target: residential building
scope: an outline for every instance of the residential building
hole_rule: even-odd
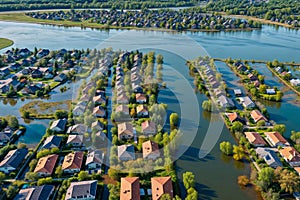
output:
[[[135,155],[134,146],[132,145],[120,145],[122,146],[118,146],[118,157],[120,161],[136,160],[135,159]]]
[[[232,112],[234,113],[225,113],[225,114],[228,118],[231,123],[236,122],[234,121],[238,121],[242,123],[243,124],[245,124],[245,120],[240,117],[237,112]]]
[[[136,102],[142,104],[147,102],[147,98],[146,95],[145,95],[141,93],[139,93],[135,94],[135,96]]]
[[[266,148],[259,147],[255,149],[255,150],[259,158],[263,158],[266,163],[266,164],[275,169],[278,167],[282,167],[283,165],[276,153],[278,149]]]
[[[283,147],[288,146],[290,145],[286,139],[278,132],[267,132],[263,133],[265,134],[267,140],[270,144],[271,146],[276,147],[280,146]]]
[[[14,199],[15,200],[50,200],[52,195],[53,195],[55,188],[55,186],[51,185],[43,185],[41,186],[34,186],[29,188],[21,189],[18,193]]]
[[[59,156],[57,155],[49,155],[44,157],[43,157],[39,159],[35,169],[34,172],[38,174],[39,177],[42,177],[51,176],[55,167],[57,160]]]
[[[124,122],[119,124],[118,125],[118,138],[121,139],[132,139],[134,136],[134,130],[132,124],[128,122]]]
[[[120,199],[123,200],[140,200],[140,190],[139,177],[124,177],[126,178],[121,178],[120,195]]]
[[[240,97],[239,99],[243,106],[248,109],[251,109],[256,107],[255,103],[247,96],[243,97]]]
[[[290,164],[290,166],[294,167],[296,166],[300,166],[300,155],[294,147],[290,147],[290,146],[288,147],[284,147],[283,149],[279,150],[279,152],[284,159],[284,160]]]
[[[158,144],[154,142],[149,140],[150,141],[143,142],[142,145],[143,158],[146,159],[151,159],[156,160],[159,156],[160,158],[160,153]]]
[[[78,151],[74,152],[72,152],[66,155],[63,161],[62,168],[62,170],[66,173],[75,173],[80,171],[82,164],[83,160],[84,152]]]
[[[66,126],[67,122],[67,120],[65,119],[59,119],[55,121],[54,121],[50,127],[51,130],[57,132],[61,132],[65,131]]]
[[[89,180],[91,181],[87,181],[73,182],[71,183],[69,188],[68,188],[66,193],[65,200],[94,200],[96,199],[97,187],[97,181],[95,180]]]
[[[102,164],[104,160],[104,153],[100,150],[91,150],[93,151],[89,151],[87,157],[85,165],[86,165],[87,169],[93,169],[93,170],[97,169],[101,169]]]
[[[56,148],[60,148],[61,140],[62,142],[62,137],[54,135],[47,137],[44,142],[42,148],[43,149],[49,149]]]
[[[28,149],[27,148],[23,148],[21,149],[17,149],[9,151],[4,158],[0,164],[0,172],[2,172],[6,174],[8,174],[16,170],[24,160],[28,153]]]
[[[266,146],[266,143],[260,134],[256,132],[246,132],[244,133],[246,137],[250,144],[251,144],[255,147],[259,147]]]
[[[163,194],[169,194],[172,199],[173,197],[173,187],[171,178],[170,176],[168,177],[159,177],[151,178],[151,184],[152,196],[152,200],[159,200]]]
[[[104,108],[100,106],[96,106],[93,110],[93,115],[96,117],[104,118],[106,116],[106,112]]]
[[[67,140],[66,145],[71,145],[73,147],[81,147],[83,144],[83,135],[69,135]]]
[[[260,122],[258,121],[263,121],[267,122],[268,121],[266,117],[262,115],[260,111],[258,110],[252,110],[250,113],[251,116],[255,123]]]
[[[222,108],[230,108],[235,107],[235,105],[233,101],[231,101],[233,100],[223,95],[218,98],[219,103]]]
[[[145,117],[149,115],[149,114],[147,106],[143,105],[138,105],[136,108],[136,113],[138,117]]]
[[[148,120],[144,122],[141,124],[143,134],[148,135],[153,135],[157,133],[156,130],[156,126],[154,122]]]

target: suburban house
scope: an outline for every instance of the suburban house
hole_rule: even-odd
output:
[[[142,145],[143,158],[146,159],[152,159],[154,160],[158,158],[159,156],[160,158],[160,153],[158,144],[154,142],[149,140],[150,141],[143,142]]]
[[[258,77],[251,73],[251,74],[246,75],[248,76],[248,77],[252,82],[258,80]]]
[[[75,173],[80,171],[82,164],[83,160],[84,152],[78,151],[74,152],[72,152],[66,155],[63,161],[62,168],[62,170],[66,173]]]
[[[116,113],[123,113],[127,115],[129,115],[129,109],[127,105],[122,105],[124,104],[117,106],[115,110]]]
[[[73,147],[81,147],[83,144],[83,135],[69,135],[67,140],[66,145],[71,145]]]
[[[254,110],[250,112],[250,114],[255,123],[256,123],[263,120],[263,121],[267,122],[268,121],[266,117],[262,115],[260,111],[258,110]]]
[[[106,111],[103,107],[99,106],[95,107],[93,110],[93,114],[95,117],[99,117],[102,118],[106,116]]]
[[[52,195],[53,194],[55,190],[55,186],[51,185],[43,185],[41,186],[34,186],[29,188],[21,189],[18,193],[14,199],[15,200],[50,200]]]
[[[142,105],[138,105],[136,108],[136,113],[138,117],[145,117],[149,115],[148,108],[146,106]]]
[[[296,166],[300,166],[300,155],[294,147],[290,147],[290,146],[288,147],[284,147],[283,149],[279,150],[279,152],[284,159],[284,160],[290,164],[290,166],[294,167]]]
[[[276,94],[276,93],[275,89],[266,89],[266,93],[270,95],[272,95]]]
[[[118,125],[118,138],[121,139],[132,139],[134,136],[134,130],[132,124],[128,122],[124,122],[119,124]]]
[[[122,146],[118,146],[118,157],[120,161],[136,160],[135,159],[135,155],[134,146],[132,145],[120,145]]]
[[[243,97],[240,97],[239,99],[243,106],[248,109],[255,108],[256,106],[254,102],[247,96]]]
[[[251,144],[255,147],[260,147],[268,145],[266,143],[260,134],[256,132],[246,132],[244,133],[246,137],[250,144]]]
[[[57,132],[61,132],[65,131],[66,126],[67,122],[67,120],[65,119],[59,119],[55,121],[54,121],[51,126],[50,129],[53,131]]]
[[[106,104],[106,98],[104,96],[100,95],[93,97],[93,101],[95,105]]]
[[[72,182],[67,190],[65,198],[65,200],[74,200],[78,199],[83,200],[94,200],[96,199],[97,187],[97,180],[92,180],[88,181],[84,181],[76,182]]]
[[[159,200],[163,194],[169,194],[172,199],[173,197],[173,187],[171,178],[170,176],[168,177],[157,177],[151,178],[151,186],[152,196],[152,200]]]
[[[39,159],[35,169],[34,172],[35,173],[37,173],[39,177],[42,177],[51,176],[55,167],[57,160],[59,156],[57,155],[50,155],[43,157]]]
[[[84,114],[85,108],[86,107],[82,106],[76,105],[73,110],[72,112],[74,116],[79,116]]]
[[[136,102],[142,104],[147,102],[147,98],[146,95],[145,95],[141,93],[139,93],[135,94],[135,96]]]
[[[214,93],[217,98],[219,98],[221,96],[225,96],[226,94],[226,93],[218,88],[216,89],[214,89]]]
[[[86,133],[88,128],[83,124],[75,124],[77,125],[70,126],[67,131],[68,134],[82,134]]]
[[[67,81],[68,78],[66,74],[62,73],[60,74],[53,78],[55,79],[52,79],[56,82],[62,82],[60,83]]]
[[[6,174],[8,174],[16,170],[24,160],[28,153],[28,149],[27,148],[23,148],[21,149],[17,149],[9,151],[4,158],[0,164],[0,172],[2,172]]]
[[[232,112],[234,113],[225,113],[225,114],[228,118],[231,123],[236,122],[234,121],[238,121],[242,123],[243,124],[245,124],[245,120],[240,117],[237,112]]]
[[[121,178],[120,195],[120,199],[123,200],[140,200],[140,188],[139,177],[124,177],[126,178]]]
[[[59,148],[62,140],[62,137],[54,135],[47,137],[44,142],[42,148],[42,149],[46,149]]]
[[[242,95],[242,93],[241,89],[234,89],[234,93],[236,97],[237,95],[237,97]]]
[[[104,125],[100,122],[97,120],[91,124],[91,130],[102,131],[104,127]]]
[[[104,153],[100,150],[91,150],[93,151],[89,151],[87,157],[85,165],[86,165],[87,169],[91,170],[91,169],[95,170],[97,169],[101,169],[102,164],[104,160]]]
[[[222,108],[230,108],[235,107],[235,105],[233,101],[231,101],[233,100],[223,95],[218,98],[219,103]]]
[[[6,128],[2,131],[0,133],[0,145],[6,145],[11,139],[13,135],[13,133],[11,129],[7,127],[8,128]]]
[[[267,148],[265,148],[259,147],[255,149],[256,153],[257,154],[259,158],[263,158],[264,160],[267,164],[268,165],[273,168],[281,167],[283,166],[281,160],[280,162],[280,158],[277,155],[275,151],[277,151],[277,149]]]
[[[127,96],[125,96],[127,95],[123,93],[117,97],[117,103],[120,104],[128,104],[129,102],[129,100]]]
[[[290,145],[286,139],[278,132],[267,132],[263,133],[265,134],[267,140],[270,144],[271,146],[276,147],[280,146],[283,147],[288,146]]]
[[[143,134],[148,135],[152,135],[156,134],[156,126],[154,122],[148,120],[144,122],[141,124]]]
[[[294,86],[300,86],[300,79],[294,79],[290,80],[290,83]]]

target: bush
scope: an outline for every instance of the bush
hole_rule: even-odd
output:
[[[231,155],[233,152],[233,148],[230,142],[224,141],[220,143],[220,149],[223,153],[227,155]]]
[[[241,176],[239,176],[238,179],[238,184],[245,187],[249,185],[250,181],[247,176],[243,175]]]

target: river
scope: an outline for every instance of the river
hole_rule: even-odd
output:
[[[102,48],[111,46],[115,49],[154,49],[168,49],[169,51],[161,51],[164,56],[166,65],[172,66],[181,73],[192,87],[192,80],[185,65],[185,60],[195,58],[199,55],[209,55],[216,58],[225,58],[229,57],[247,59],[290,61],[300,62],[300,38],[299,31],[282,28],[276,28],[272,26],[263,26],[262,30],[257,30],[249,32],[228,32],[212,33],[196,32],[170,33],[155,31],[139,31],[135,30],[127,31],[119,30],[101,31],[76,27],[66,28],[47,25],[7,22],[0,22],[0,37],[8,38],[15,41],[13,47],[33,49],[35,47],[41,48],[58,49],[64,48],[69,49]],[[196,136],[187,150],[177,161],[176,165],[180,174],[186,171],[193,171],[196,176],[196,186],[200,194],[200,199],[256,199],[256,194],[251,190],[240,189],[236,182],[239,175],[244,174],[249,174],[249,164],[234,161],[230,158],[222,156],[219,150],[219,142],[223,140],[234,142],[233,138],[226,128],[223,129],[217,143],[207,156],[201,159],[198,158],[199,150],[210,124],[212,125],[221,123],[219,118],[212,120],[210,114],[203,111],[200,106],[202,101],[206,99],[204,95],[196,93],[195,97],[199,104],[190,106],[199,106],[200,121]],[[300,107],[294,104],[288,97],[290,92],[286,91],[287,95],[283,102],[275,104],[271,103],[266,103],[271,118],[278,123],[286,123],[288,127],[285,135],[288,136],[290,130],[299,130],[297,117],[300,112]],[[18,109],[29,100],[19,101],[0,102],[0,115],[17,114]],[[159,102],[167,101],[169,111],[178,111],[177,100],[170,90],[165,89],[159,95]],[[56,101],[73,98],[73,90],[71,89],[62,94],[58,91],[53,95],[49,101]],[[221,62],[216,67],[223,73],[226,81],[235,84],[236,79]],[[27,125],[30,130],[39,128],[39,122]],[[30,137],[21,139],[26,143],[31,143]],[[164,73],[164,79],[173,79],[169,74]],[[192,40],[187,43],[186,37]],[[40,128],[40,134],[45,130]],[[267,70],[263,73],[269,75]],[[266,81],[273,81],[271,78]],[[171,50],[176,48],[176,52]],[[0,53],[6,50],[2,49]]]

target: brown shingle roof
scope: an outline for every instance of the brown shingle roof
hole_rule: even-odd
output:
[[[158,144],[154,142],[149,140],[149,141],[144,142],[142,145],[143,154],[143,158],[145,158],[151,154],[155,154],[156,156],[160,156],[159,148]]]
[[[66,155],[63,162],[62,167],[63,170],[68,169],[78,169],[78,168],[80,169],[82,164],[83,158],[83,154],[85,153],[78,151],[77,152],[73,152],[68,154],[69,155]]]
[[[125,178],[121,178],[121,182],[120,197],[121,200],[140,200],[140,189],[139,178],[137,177],[127,177]]]
[[[261,112],[257,110],[254,110],[250,112],[251,116],[255,122],[257,122],[261,120],[268,121],[261,113]]]
[[[283,144],[289,145],[288,141],[278,132],[265,132],[264,134],[268,137],[269,141],[270,139],[272,143],[275,144],[279,143],[279,142]]]
[[[39,172],[41,173],[45,173],[52,174],[54,168],[57,160],[59,156],[57,155],[50,155],[43,157],[39,159],[36,167],[34,171],[35,173]]]
[[[296,150],[294,147],[286,147],[284,148],[279,151],[280,153],[287,161],[292,162],[300,162],[300,155]]]
[[[245,132],[246,137],[251,144],[258,145],[266,145],[266,143],[262,137],[261,137],[259,133],[255,132]]]
[[[173,198],[173,189],[171,177],[154,177],[156,178],[151,178],[152,197],[152,200],[159,200],[162,195],[167,193],[168,194]]]

